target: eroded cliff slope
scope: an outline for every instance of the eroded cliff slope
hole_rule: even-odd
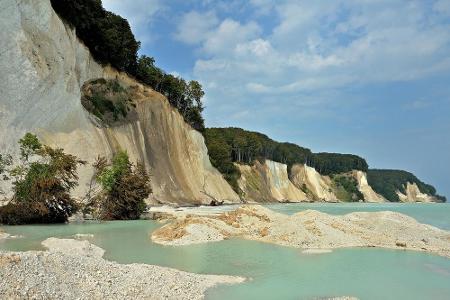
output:
[[[238,182],[239,186],[243,193],[242,196],[245,202],[301,202],[307,200],[307,195],[302,191],[294,186],[294,185],[289,179],[286,165],[265,159],[264,164],[256,160],[252,166],[246,165],[236,164],[242,174]]]
[[[304,190],[307,194],[310,200],[314,200],[330,202],[335,202],[339,200],[333,191],[333,184],[331,180],[328,176],[324,176],[318,173],[314,168],[301,164],[297,164],[292,167],[290,176],[291,180],[297,188]]]
[[[25,132],[34,132],[47,144],[64,148],[66,152],[73,154],[88,162],[93,162],[98,155],[110,157],[120,149],[127,150],[132,160],[144,162],[151,174],[153,193],[151,200],[168,203],[193,204],[210,203],[213,199],[228,202],[240,202],[239,197],[229,186],[218,171],[211,166],[202,135],[185,123],[181,115],[171,107],[165,97],[124,74],[107,67],[103,67],[95,62],[87,49],[77,38],[74,31],[64,24],[52,8],[49,0],[34,1],[30,0],[0,1],[0,23],[3,29],[0,33],[2,48],[0,56],[0,98],[0,150],[14,154],[17,141]],[[123,124],[108,127],[100,124],[81,105],[81,88],[86,81],[97,78],[116,79],[125,87],[131,87],[135,89],[137,119]],[[80,168],[80,184],[74,194],[81,199],[88,188],[93,172],[90,166]]]
[[[377,203],[382,202],[386,202],[386,199],[382,196],[375,192],[372,188],[368,183],[367,179],[367,175],[365,172],[359,171],[353,171],[353,175],[354,177],[357,181],[358,185],[358,189],[362,194],[364,197],[364,201],[367,202],[372,202]]]

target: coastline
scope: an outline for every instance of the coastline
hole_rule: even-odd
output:
[[[206,275],[190,273],[170,268],[144,264],[121,264],[103,259],[104,250],[86,241],[50,238],[42,243],[50,250],[44,251],[10,252],[0,252],[0,297],[10,299],[21,299],[25,298],[36,299],[132,299],[204,299],[206,290],[219,284],[235,284],[243,282],[245,279],[241,277],[220,275]]]
[[[309,254],[311,257],[310,259],[305,257],[299,259],[313,260],[314,261],[318,259],[322,260],[326,260],[330,259],[327,257],[333,257],[337,255],[339,255],[340,251],[335,251],[332,249],[328,249],[335,253],[331,255],[325,253],[323,252],[328,252],[330,251],[326,251],[326,248],[320,249],[316,249],[311,246],[311,248],[307,249],[306,253],[302,253],[306,249],[299,248],[295,249],[296,247],[295,247],[288,245],[282,245],[289,248],[295,248],[293,249],[295,250],[288,250],[295,253]],[[86,239],[90,240],[89,237],[94,237],[94,233],[96,238],[97,236],[97,231],[91,231],[88,229],[84,229],[86,230],[76,231],[70,231],[70,234],[64,235],[66,236],[70,239],[73,238],[77,238]],[[396,249],[398,253],[397,255],[403,257],[409,257],[408,253],[403,254],[401,253],[405,251],[400,252],[397,250],[411,250],[409,249],[405,249],[402,247],[396,247],[395,245],[392,247],[388,247],[386,248],[392,249]],[[160,221],[164,222],[168,222],[165,224],[169,224],[177,219],[173,218],[171,219],[161,219]],[[235,236],[230,237],[230,238],[238,240],[242,239],[243,241],[247,237]],[[345,295],[347,294],[351,295],[354,294],[350,291],[348,292],[336,293],[337,295],[341,294]],[[157,225],[157,223],[153,222],[154,225],[151,226],[151,230],[163,225]],[[192,208],[192,207],[187,210],[192,214],[193,214],[195,210],[199,210],[196,208]],[[52,281],[53,280],[52,276],[54,275],[42,272],[43,276],[50,276]],[[206,211],[210,211],[210,207],[204,207],[206,208],[201,208],[201,210]],[[144,235],[139,239],[145,239],[145,232],[140,232],[140,235]],[[215,270],[214,269],[210,269],[207,273],[214,274]],[[178,211],[179,214],[185,214],[184,209],[180,209],[183,211]],[[85,272],[86,271],[82,270],[74,273],[80,274]],[[237,273],[229,273],[225,272],[225,274],[230,274],[241,275],[243,274]],[[226,243],[219,243],[222,244],[217,246],[220,248],[224,247],[220,245],[226,245]],[[110,269],[111,272],[122,272],[120,271],[116,271],[116,269]],[[236,287],[232,287],[231,290],[238,289],[241,287],[237,286]],[[16,234],[19,232],[13,231],[9,232],[12,234]],[[338,210],[333,209],[332,211],[337,211],[339,212],[343,210],[337,209]],[[78,232],[82,232],[85,234],[78,235],[80,234],[75,234]],[[266,240],[268,241],[262,241],[263,242],[270,243],[274,243],[273,242]],[[197,272],[195,269],[190,269],[188,270],[192,272],[192,271]],[[413,206],[416,207],[420,212],[420,206]],[[248,276],[247,274],[246,277],[251,278],[253,278],[253,275]],[[24,296],[20,297],[18,296],[15,298],[27,298]],[[8,226],[7,228],[3,228],[4,230],[8,232]],[[177,265],[173,265],[177,268],[182,268],[183,270],[183,267],[178,267]],[[90,276],[90,270],[87,271],[88,276]],[[434,253],[426,252],[429,254],[434,254],[431,256],[435,256]],[[32,283],[34,279],[31,278],[27,280],[30,280]],[[255,207],[255,205],[249,205],[251,208]],[[359,204],[355,204],[353,207],[357,207],[358,205]],[[261,240],[259,239],[254,239],[260,242],[261,242]],[[151,263],[159,264],[157,261]],[[143,224],[147,223],[144,221],[142,221],[142,225]],[[74,272],[70,271],[71,275],[72,276]],[[264,245],[261,245],[257,247],[264,247]],[[184,251],[182,247],[179,251]],[[168,248],[168,249],[173,248],[172,246],[166,248]],[[57,258],[52,257],[51,260],[55,259]],[[354,248],[358,247],[359,248],[361,247],[359,246],[355,246]],[[230,209],[227,205],[226,209]],[[24,234],[24,236],[28,236],[28,234]],[[52,236],[50,235],[46,235],[46,237]],[[398,204],[399,207],[403,204]],[[283,207],[283,204],[278,207]],[[378,206],[379,205],[375,205],[371,207]],[[288,211],[293,211],[290,209],[288,209]],[[162,265],[168,265],[164,263],[163,263]],[[97,276],[95,273],[93,277]],[[60,284],[59,282],[58,282],[54,284]],[[210,293],[208,292],[205,294],[207,295]],[[290,215],[285,215],[285,217],[289,216]],[[381,246],[377,246],[377,247],[382,248]],[[215,250],[215,246],[211,246],[214,248]],[[419,250],[420,252],[420,249],[416,249],[414,250]],[[319,294],[321,294],[316,292],[318,296]],[[319,217],[317,220],[320,221]],[[15,254],[13,253],[7,253],[10,254]],[[214,293],[213,289],[211,292]],[[42,240],[39,240],[39,244],[40,242]],[[165,247],[161,248],[163,249],[167,247]],[[0,274],[2,276],[3,278],[3,274]],[[275,221],[277,220],[273,220],[271,221]],[[271,237],[267,237],[268,239]],[[177,251],[179,250],[175,250],[173,251]],[[154,280],[153,278],[150,280]],[[385,208],[386,206],[382,207]],[[114,226],[111,227],[114,228]],[[335,249],[339,247],[334,248]],[[44,271],[46,271],[45,268]],[[333,295],[333,293],[330,294]],[[218,208],[221,209],[223,208]],[[79,229],[74,229],[77,230]],[[367,252],[362,252],[365,253]],[[136,260],[139,261],[141,260]],[[33,263],[35,262],[30,262]],[[90,282],[89,285],[90,287]],[[96,288],[98,287],[93,287]],[[205,296],[200,296],[203,297]],[[182,298],[184,297],[179,297]]]

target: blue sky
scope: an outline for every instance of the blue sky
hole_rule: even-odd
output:
[[[282,0],[278,1],[262,0],[102,0],[106,8],[127,18],[142,46],[141,53],[155,57],[157,64],[168,72],[201,81],[207,94],[205,115],[207,126],[236,126],[265,133],[276,140],[293,142],[316,151],[354,153],[365,157],[372,168],[388,168],[403,169],[413,172],[423,180],[436,186],[440,193],[450,197],[450,0],[422,0],[418,1],[396,0]]]

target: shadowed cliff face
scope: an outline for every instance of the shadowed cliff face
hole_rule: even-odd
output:
[[[24,1],[2,1],[0,13],[3,29],[0,33],[0,38],[5,47],[0,59],[1,78],[0,83],[1,96],[0,109],[0,148],[13,154],[19,138],[26,132],[34,132],[47,144],[64,148],[67,152],[91,163],[98,155],[110,157],[120,149],[127,150],[132,160],[144,163],[151,174],[153,194],[151,200],[167,203],[192,204],[208,204],[213,200],[223,200],[227,202],[240,202],[239,198],[222,177],[220,173],[211,166],[202,135],[186,124],[180,114],[170,106],[165,97],[149,88],[139,84],[131,78],[110,68],[98,65],[92,58],[87,48],[79,42],[72,30],[65,26],[53,10],[48,0],[37,1],[28,0]],[[132,88],[136,117],[124,122],[110,126],[104,126],[81,105],[81,89],[84,83],[95,78],[116,79],[125,87]],[[92,167],[88,166],[79,169],[80,185],[75,191],[73,195],[82,199],[88,188],[93,172]]]

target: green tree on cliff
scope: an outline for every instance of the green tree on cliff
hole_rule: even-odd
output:
[[[12,180],[14,195],[8,204],[0,208],[0,223],[9,224],[52,223],[59,223],[66,222],[69,216],[73,214],[77,208],[76,202],[70,197],[70,191],[77,186],[78,177],[76,172],[77,166],[85,163],[72,155],[64,153],[62,149],[54,149],[46,145],[42,145],[37,137],[31,133],[27,133],[19,142],[21,156],[20,163],[14,165],[11,159],[5,160],[3,155],[0,164],[0,172],[3,176],[2,180]]]

